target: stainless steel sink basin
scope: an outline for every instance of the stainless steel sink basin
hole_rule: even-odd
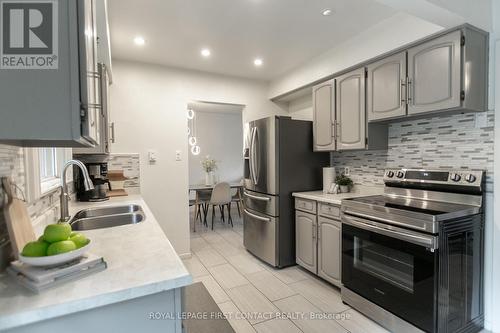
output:
[[[116,206],[97,208],[91,208],[80,211],[71,219],[70,223],[73,230],[87,230],[112,227],[129,224],[136,224],[141,222],[146,218],[141,206],[135,205],[127,205],[125,206]]]

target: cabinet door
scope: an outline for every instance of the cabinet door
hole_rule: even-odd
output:
[[[460,106],[461,83],[461,31],[456,31],[451,33],[409,49],[408,52],[408,114],[415,114],[458,107]]]
[[[99,143],[99,133],[100,107],[98,99],[99,97],[99,77],[97,67],[97,44],[96,25],[95,21],[96,17],[94,0],[84,0],[79,3],[79,27],[82,44],[81,42],[80,53],[81,61],[80,65],[81,77],[87,78],[81,82],[81,102],[83,110],[82,129],[82,135],[90,141],[97,144]]]
[[[336,117],[338,125],[337,142],[337,150],[361,149],[365,148],[366,133],[365,98],[365,70],[364,67],[335,78],[336,94]]]
[[[341,283],[341,222],[336,221],[320,217],[318,219],[318,275],[328,281],[339,286]]]
[[[313,112],[314,120],[313,124],[314,146],[314,151],[331,151],[335,150],[335,131],[334,124],[335,120],[334,107],[334,81],[332,80],[313,87]]]
[[[406,52],[402,52],[371,64],[367,66],[367,109],[368,121],[392,118],[406,115]]]
[[[317,273],[317,267],[316,254],[317,256],[316,236],[317,230],[316,215],[306,213],[298,211],[296,211],[296,263],[314,273]]]

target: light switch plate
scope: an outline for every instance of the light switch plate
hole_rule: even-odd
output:
[[[345,176],[349,176],[350,174],[350,168],[348,167],[344,167],[344,174]]]
[[[157,160],[157,155],[156,151],[152,150],[151,150],[149,151],[148,152],[148,158],[150,163],[155,163]]]

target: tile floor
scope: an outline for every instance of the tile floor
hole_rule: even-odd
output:
[[[243,244],[243,222],[233,210],[234,228],[220,222],[221,217],[217,216],[213,231],[209,228],[204,228],[197,222],[197,231],[193,233],[191,225],[191,243],[192,257],[183,261],[192,275],[195,282],[202,282],[222,311],[230,316],[228,320],[237,333],[256,332],[260,333],[331,332],[374,333],[387,331],[369,319],[342,303],[339,289],[325,282],[297,266],[286,268],[281,270],[275,269],[257,259],[245,250]],[[338,314],[334,319],[322,320],[311,318],[326,314]],[[279,313],[287,313],[289,318],[279,317]]]

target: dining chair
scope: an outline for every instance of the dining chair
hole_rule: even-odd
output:
[[[200,223],[202,223],[206,226],[208,226],[207,219],[208,207],[210,202],[212,190],[210,189],[208,190],[196,190],[195,208],[194,221],[195,224],[199,217]],[[203,216],[202,218],[202,214],[203,212]]]
[[[228,213],[228,222],[230,222],[232,227],[233,225],[231,214],[231,208],[230,206],[232,201],[231,190],[229,183],[225,182],[221,182],[216,184],[213,189],[210,200],[210,205],[212,205],[212,231],[214,227],[215,211],[215,207],[218,206],[221,211],[221,218],[224,219],[224,207],[227,207]]]
[[[238,214],[241,219],[241,217],[240,203],[243,204],[243,201],[241,193],[241,188],[232,188],[231,191],[232,202],[236,203],[237,207]]]

